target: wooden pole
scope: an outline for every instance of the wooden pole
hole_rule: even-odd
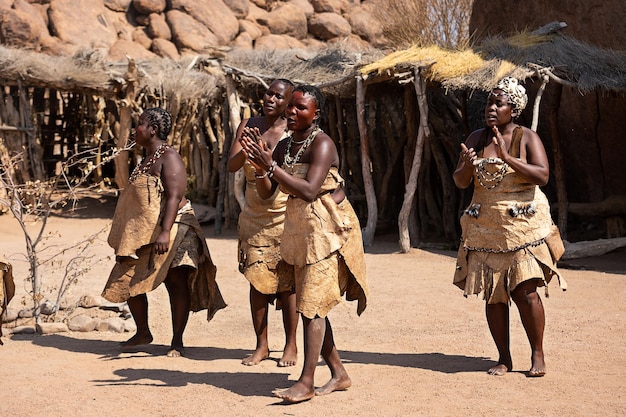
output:
[[[531,128],[535,133],[537,130],[538,123],[539,117],[539,112],[541,99],[544,92],[547,84],[549,81],[549,77],[545,74],[542,78],[542,82],[540,87],[537,92],[534,103],[533,108],[533,116],[532,121]]]
[[[414,82],[420,114],[420,121],[415,151],[408,183],[406,185],[404,198],[398,221],[399,229],[399,244],[403,253],[409,252],[410,248],[410,237],[408,231],[408,220],[417,186],[418,177],[422,160],[425,138],[431,135],[428,126],[428,109],[426,97],[426,84],[420,73],[421,68],[414,68]]]
[[[240,101],[235,84],[231,76],[225,76],[229,110],[229,122],[233,136],[236,135],[237,130],[241,121],[240,110],[241,108]],[[234,173],[233,190],[234,196],[238,203],[241,210],[243,210],[245,203],[245,175],[242,167]],[[223,158],[229,159],[230,149],[224,149],[223,152],[224,153]]]
[[[366,228],[362,229],[363,246],[372,246],[378,215],[378,211],[371,169],[371,160],[369,152],[369,143],[365,113],[365,93],[366,89],[364,85],[363,78],[357,75],[356,82],[356,97],[357,119],[360,138],[360,144],[363,180],[366,197],[368,212]]]
[[[135,103],[136,88],[138,80],[138,69],[134,60],[129,58],[127,71],[124,77],[126,81],[127,85],[124,99],[119,102],[120,124],[119,133],[116,145],[119,150],[127,147],[132,126],[132,109]],[[123,189],[127,185],[129,176],[129,151],[123,151],[114,159],[115,165],[115,173],[114,180],[119,189]]]

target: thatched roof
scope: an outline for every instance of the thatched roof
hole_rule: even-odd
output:
[[[573,85],[583,93],[595,90],[626,91],[626,53],[598,48],[559,34],[545,35],[536,35],[528,33],[521,33],[508,38],[493,37],[470,49],[458,51],[445,50],[436,46],[428,47],[414,47],[393,53],[360,69],[361,74],[365,77],[373,77],[390,73],[407,66],[425,67],[425,75],[429,80],[439,83],[445,88],[455,89],[490,90],[502,76],[510,75],[523,80],[537,75],[537,68],[544,69],[568,85]]]
[[[244,88],[266,85],[276,78],[286,78],[298,83],[307,83],[322,86],[326,91],[343,89],[354,90],[353,84],[357,65],[363,64],[365,55],[370,56],[369,61],[382,56],[382,52],[373,50],[368,53],[345,52],[339,45],[317,53],[295,50],[253,51],[235,51],[219,57],[205,56],[185,57],[178,62],[162,58],[135,61],[139,71],[138,89],[161,93],[168,96],[175,94],[187,100],[202,98],[212,100],[220,96],[224,86],[225,74],[235,74]],[[126,84],[124,77],[128,67],[128,62],[108,62],[100,50],[84,50],[72,56],[51,56],[26,50],[12,49],[0,45],[0,84],[13,85],[19,80],[26,86],[36,86],[68,91],[92,92],[110,96],[119,93]]]
[[[69,57],[65,56],[53,56],[20,49],[10,49],[0,45],[0,83],[13,86],[19,79],[24,85],[57,89],[63,91],[74,91],[86,93],[94,93],[110,96],[118,94],[126,84],[124,77],[129,63],[118,63],[106,61],[101,50],[86,50]],[[144,61],[137,61],[138,71],[138,88],[153,92],[160,92],[168,96],[178,95],[190,100],[202,97],[210,99],[220,92],[218,87],[223,84],[223,71],[211,69],[217,65],[211,57],[198,56],[177,61],[160,58]]]
[[[353,96],[355,88],[354,78],[359,75],[371,80],[381,76],[392,77],[406,71],[407,67],[424,67],[423,73],[429,80],[440,84],[447,89],[489,90],[502,76],[511,75],[523,80],[537,76],[540,69],[558,81],[574,86],[583,93],[595,90],[626,92],[626,53],[598,48],[559,34],[539,35],[532,33],[521,33],[508,38],[492,37],[469,49],[453,51],[436,47],[414,47],[384,55],[383,51],[371,50],[358,52],[342,50],[340,43],[317,53],[295,50],[253,51],[232,51],[218,58],[209,56],[186,57],[177,62],[161,58],[136,62],[139,70],[138,88],[153,92],[160,92],[168,96],[175,95],[187,100],[202,98],[210,100],[217,99],[222,95],[225,74],[235,74],[243,89],[264,86],[276,78],[286,78],[298,83],[318,84],[324,91],[346,96]],[[108,63],[100,51],[84,51],[70,57],[51,56],[30,51],[10,49],[0,45],[0,83],[13,84],[20,80],[27,86],[39,86],[68,91],[96,92],[105,95],[116,95],[123,89],[127,63]]]
[[[235,51],[227,55],[224,61],[224,66],[228,69],[235,68],[239,74],[247,73],[247,77],[241,77],[242,84],[255,84],[261,80],[268,84],[275,78],[286,78],[298,84],[303,83],[316,85],[326,92],[345,93],[352,95],[355,88],[354,83],[358,67],[371,62],[385,55],[382,51],[372,49],[358,52],[342,50],[340,43],[317,53],[295,50],[251,51]]]

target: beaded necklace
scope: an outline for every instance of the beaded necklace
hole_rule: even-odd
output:
[[[137,178],[139,176],[143,174],[147,173],[152,166],[164,153],[170,146],[164,142],[159,146],[151,157],[147,161],[136,166],[129,178],[130,183],[134,182]]]
[[[509,165],[498,158],[489,158],[481,160],[475,167],[475,170],[477,175],[478,183],[486,189],[492,189],[498,186],[503,179],[508,169]],[[501,168],[497,171],[492,173],[485,168],[485,164],[495,164],[497,163],[502,163]]]
[[[301,157],[304,152],[313,141],[318,133],[322,130],[318,127],[314,128],[306,139],[302,141],[293,141],[293,135],[289,136],[284,158],[284,162],[286,166],[291,167],[297,163]],[[291,147],[293,143],[302,145],[293,158],[290,153]]]

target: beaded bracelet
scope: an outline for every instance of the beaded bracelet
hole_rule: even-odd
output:
[[[266,177],[267,175],[268,177],[268,171],[267,171],[262,175],[257,175],[255,172],[255,178],[258,179],[262,179]]]
[[[274,160],[273,160],[271,165],[268,169],[266,173],[268,177],[268,178],[272,178],[274,174],[274,171],[277,165],[277,162]]]

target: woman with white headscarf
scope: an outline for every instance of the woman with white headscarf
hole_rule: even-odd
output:
[[[539,187],[547,184],[549,177],[548,159],[543,144],[536,132],[516,124],[515,120],[526,106],[528,100],[524,87],[514,78],[508,77],[499,81],[496,87],[490,92],[484,114],[487,127],[473,131],[461,147],[460,157],[453,177],[457,186],[464,189],[474,183],[473,199],[461,216],[462,235],[453,283],[463,289],[465,295],[484,293],[487,321],[499,354],[498,363],[487,371],[493,375],[503,375],[512,369],[509,328],[509,305],[512,300],[516,304],[531,347],[531,366],[528,376],[537,377],[545,375],[546,369],[543,350],[543,336],[545,325],[545,311],[536,287],[544,286],[547,297],[547,286],[554,275],[558,278],[562,289],[566,289],[566,284],[557,270],[556,263],[562,252],[562,243],[551,218],[548,200]]]

